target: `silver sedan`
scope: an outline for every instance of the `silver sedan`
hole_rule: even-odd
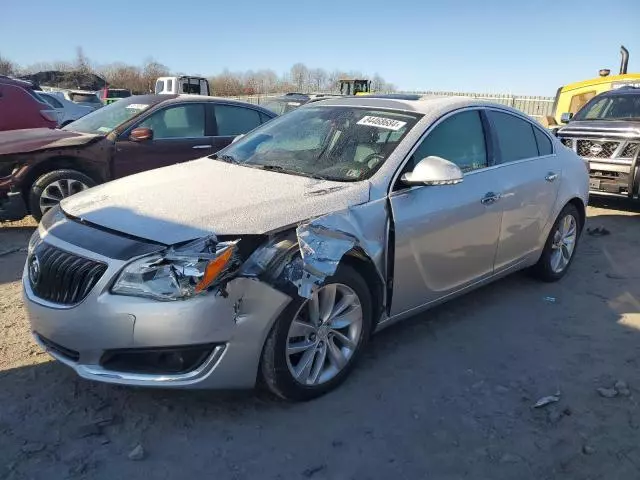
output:
[[[308,105],[263,125],[213,156],[121,179],[72,196],[46,214],[31,240],[23,277],[24,293],[34,336],[43,349],[87,379],[127,385],[184,388],[251,388],[258,382],[285,399],[301,400],[316,397],[336,387],[347,377],[373,332],[525,267],[543,281],[560,280],[571,265],[584,222],[588,193],[587,165],[534,121],[513,109],[462,98],[411,100],[357,97],[333,99]]]

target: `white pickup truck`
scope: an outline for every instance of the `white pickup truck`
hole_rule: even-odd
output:
[[[155,91],[156,94],[186,94],[210,96],[210,91],[209,84],[206,78],[189,76],[175,76],[173,77],[160,77],[156,80]]]

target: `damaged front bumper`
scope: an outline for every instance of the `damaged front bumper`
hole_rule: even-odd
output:
[[[86,298],[79,303],[71,306],[49,303],[36,295],[30,285],[28,264],[23,272],[23,288],[25,304],[35,339],[52,356],[73,369],[83,378],[110,383],[147,387],[232,389],[253,387],[256,381],[262,348],[271,327],[292,298],[255,278],[237,277],[226,284],[225,295],[213,292],[183,301],[163,302],[142,298],[110,294],[109,287],[126,262],[103,257],[48,235],[44,241],[60,249],[106,263],[107,270]],[[110,362],[114,353],[125,352],[129,355],[161,350],[175,352],[202,347],[206,354],[187,371],[151,371],[140,368],[121,369],[122,362]]]

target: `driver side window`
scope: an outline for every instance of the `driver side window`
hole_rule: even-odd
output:
[[[478,109],[455,114],[437,125],[422,142],[413,154],[407,165],[406,171],[411,171],[419,161],[429,156],[437,156],[455,163],[463,172],[467,172],[478,169],[487,167],[488,163],[483,124]]]
[[[204,105],[195,103],[171,107],[158,111],[151,115],[137,126],[153,129],[153,139],[186,138],[192,138],[203,137],[205,133],[205,124]]]

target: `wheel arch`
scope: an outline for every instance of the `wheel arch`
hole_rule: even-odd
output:
[[[36,180],[43,175],[57,170],[70,169],[75,170],[90,177],[97,183],[103,183],[103,179],[99,172],[89,166],[80,158],[72,156],[57,156],[47,158],[37,163],[34,167],[29,169],[22,181],[22,194],[26,201],[28,201],[29,192]]]
[[[350,266],[360,274],[367,285],[369,289],[373,303],[372,310],[374,317],[372,320],[372,333],[379,322],[385,306],[384,301],[385,286],[372,259],[361,249],[356,247],[346,253],[342,258],[340,264],[345,264]]]
[[[586,207],[581,199],[577,197],[572,197],[564,206],[571,204],[576,207],[580,217],[579,219],[581,230],[584,226],[586,221]]]

